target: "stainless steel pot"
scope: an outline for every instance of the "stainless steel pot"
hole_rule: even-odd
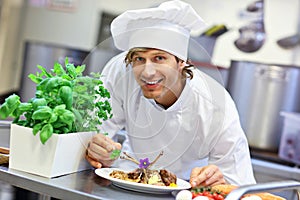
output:
[[[280,111],[291,111],[298,112],[300,109],[300,68],[296,67],[279,65],[272,65],[241,61],[232,61],[229,71],[227,88],[236,104],[240,117],[242,127],[244,130],[248,139],[250,147],[276,152],[278,151],[282,129],[283,120],[280,116]]]

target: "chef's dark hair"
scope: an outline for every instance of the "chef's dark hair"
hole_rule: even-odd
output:
[[[132,59],[135,53],[138,52],[143,52],[147,51],[152,48],[135,47],[135,48],[130,49],[127,54],[125,58],[125,60],[126,66],[127,66],[133,62]],[[184,78],[188,78],[192,79],[193,77],[193,73],[192,68],[194,68],[194,66],[189,59],[186,61],[187,65],[183,68],[182,74],[183,73]],[[184,61],[175,56],[176,61],[178,62],[182,62]]]

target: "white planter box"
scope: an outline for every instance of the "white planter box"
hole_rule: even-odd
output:
[[[91,168],[90,164],[85,160],[85,153],[88,142],[95,132],[87,132],[64,134],[53,134],[49,140],[44,145],[41,143],[39,135],[33,136],[32,129],[14,124],[11,125],[10,146],[9,168],[18,170],[50,178],[59,176]]]

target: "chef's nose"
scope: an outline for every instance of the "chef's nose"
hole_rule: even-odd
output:
[[[143,72],[144,76],[148,76],[147,77],[155,75],[156,72],[155,65],[154,63],[148,60],[145,62],[145,64]]]

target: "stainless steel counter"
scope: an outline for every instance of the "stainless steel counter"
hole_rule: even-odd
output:
[[[128,200],[132,199],[137,200],[159,200],[173,200],[176,198],[171,194],[150,194],[135,192],[119,188],[113,185],[108,181],[96,175],[93,170],[88,170],[75,173],[50,179],[19,171],[10,169],[6,166],[0,166],[0,180],[8,184],[18,187],[40,194],[39,200],[40,199],[46,200],[52,197],[65,200],[111,200],[117,199]],[[293,168],[260,160],[253,159],[252,162],[254,170],[258,183],[269,183],[273,181],[282,181],[286,180],[286,182],[293,180],[300,180],[300,168]],[[297,193],[293,190],[283,190],[282,192],[273,192],[290,200],[294,200],[298,199]]]
[[[93,170],[88,170],[50,179],[37,176],[27,173],[9,169],[5,166],[0,166],[0,181],[6,184],[22,188],[40,194],[41,198],[38,198],[44,200],[49,199],[52,197],[65,200],[93,200],[100,199],[107,200],[118,199],[127,200],[131,199],[138,200],[145,200],[149,199],[153,200],[158,199],[173,200],[176,198],[170,194],[165,195],[149,194],[134,192],[121,189],[113,185],[106,185],[108,182],[95,174]],[[277,155],[264,154],[264,156],[253,156],[252,162],[254,173],[258,183],[262,183],[274,181],[291,180],[295,180],[300,181],[300,170],[299,166],[290,166],[269,161],[268,160],[278,161]],[[0,121],[0,146],[9,147],[9,126],[7,122]],[[290,200],[298,199],[293,191],[288,191],[281,194]],[[255,157],[259,157],[259,159],[253,158]]]
[[[264,182],[281,180],[285,179],[286,180],[295,180],[300,181],[300,168],[297,166],[293,166],[295,167],[280,164],[258,159],[252,159],[253,170],[255,174],[256,178],[258,182]]]
[[[41,199],[50,199],[50,197],[66,200],[112,200],[116,199],[129,200],[145,200],[149,199],[153,200],[157,199],[164,200],[173,200],[176,198],[171,194],[150,194],[135,192],[127,190],[122,189],[110,184],[107,180],[101,178],[95,174],[93,170],[88,170],[67,175],[55,178],[50,179],[15,170],[8,169],[6,166],[0,166],[0,180],[12,185],[31,191],[41,194]]]
[[[289,181],[291,180],[300,181],[300,168],[296,166],[294,166],[294,167],[281,164],[259,159],[252,158],[252,162],[254,174],[257,181],[257,183],[268,183],[276,181],[282,181],[286,180]],[[297,192],[294,190],[289,190],[283,189],[281,190],[273,193],[281,196],[289,200],[298,200],[299,198]]]

